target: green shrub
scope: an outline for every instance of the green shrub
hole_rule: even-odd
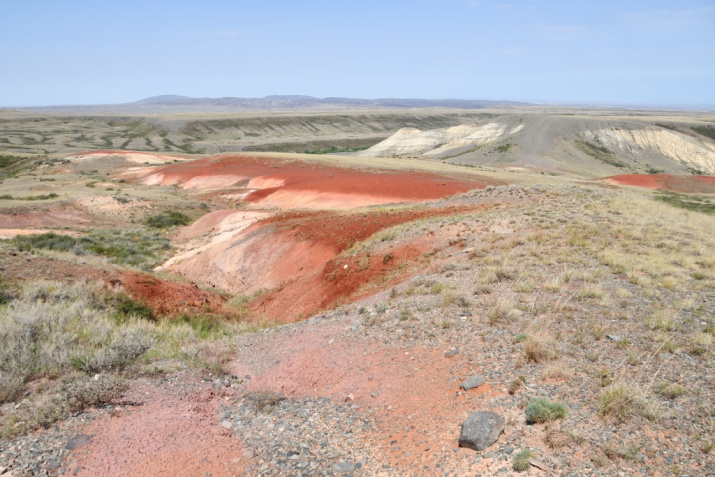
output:
[[[526,471],[531,465],[530,459],[536,456],[528,449],[525,449],[515,454],[512,460],[513,469],[518,472]]]
[[[567,409],[563,404],[549,401],[549,400],[542,398],[534,398],[527,404],[526,413],[527,423],[531,424],[547,422],[557,419],[561,419],[565,417],[567,413]]]
[[[171,247],[165,236],[160,232],[113,230],[94,230],[87,233],[87,235],[79,238],[53,233],[14,237],[13,241],[21,251],[27,251],[43,249],[64,252],[72,252],[78,255],[89,253],[106,257],[113,263],[123,265],[129,265],[147,271],[163,261]]]
[[[75,238],[50,232],[50,233],[23,236],[19,235],[14,238],[14,241],[20,251],[30,251],[35,248],[40,249],[45,249],[59,251],[69,251],[77,244],[77,240]]]
[[[165,228],[175,226],[191,224],[191,219],[186,215],[177,211],[165,211],[156,215],[150,216],[145,221],[146,225],[153,228]]]
[[[51,193],[49,194],[33,195],[22,197],[16,197],[9,194],[4,194],[0,196],[0,200],[23,200],[28,201],[45,200],[54,199],[59,197],[59,195],[55,193]]]
[[[217,316],[192,314],[184,313],[175,319],[175,322],[182,322],[188,324],[197,334],[198,338],[205,339],[221,333],[223,329],[220,319]]]
[[[122,293],[117,295],[115,304],[116,316],[120,322],[132,317],[150,320],[156,319],[155,318],[153,309],[146,304]]]

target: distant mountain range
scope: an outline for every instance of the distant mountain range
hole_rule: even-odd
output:
[[[261,98],[241,98],[233,97],[211,98],[197,98],[174,95],[163,95],[144,99],[131,104],[150,106],[185,107],[202,107],[255,110],[323,109],[340,109],[353,107],[362,108],[423,108],[436,107],[460,109],[479,109],[495,106],[524,106],[530,103],[506,101],[443,99],[430,100],[422,99],[398,99],[392,98],[370,99],[346,98],[338,97],[318,98],[310,96],[296,95],[274,95]]]

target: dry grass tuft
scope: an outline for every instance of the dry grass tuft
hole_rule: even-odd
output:
[[[552,335],[544,332],[537,332],[528,336],[528,337],[524,342],[524,351],[526,358],[529,362],[539,363],[555,359],[559,354],[558,344]]]
[[[618,422],[625,422],[636,416],[641,416],[654,421],[660,413],[659,409],[655,403],[648,399],[644,391],[634,385],[630,385],[622,382],[617,382],[605,388],[600,397],[600,401],[599,412],[601,416],[613,418]]]

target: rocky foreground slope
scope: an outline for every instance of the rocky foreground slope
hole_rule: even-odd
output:
[[[342,304],[297,323],[229,337],[216,344],[225,353],[221,373],[148,375],[132,383],[121,402],[70,419],[49,430],[0,443],[0,456],[14,475],[152,475],[158,472],[224,475],[507,475],[515,473],[515,457],[529,449],[528,475],[710,475],[715,473],[712,426],[715,264],[712,217],[675,208],[637,193],[594,186],[498,186],[465,194],[454,201],[481,207],[416,221],[360,241],[344,259],[362,250],[383,258],[386,249],[414,236],[431,237],[429,247],[414,260],[413,276],[354,303]],[[475,411],[493,411],[505,420],[495,443],[480,452],[457,446],[462,422]],[[563,406],[563,412],[532,421],[528,409],[538,397]],[[461,386],[473,377],[477,387]],[[336,274],[338,284],[350,277]]]

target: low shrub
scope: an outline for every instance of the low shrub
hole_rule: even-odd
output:
[[[518,472],[524,471],[530,468],[531,464],[531,458],[536,456],[528,449],[524,449],[515,454],[512,460],[513,469]]]
[[[528,404],[526,410],[526,419],[528,424],[541,423],[548,422],[557,419],[563,419],[567,413],[567,409],[563,404],[550,401],[544,398],[533,398]]]
[[[188,225],[191,221],[190,217],[178,211],[163,211],[161,213],[147,217],[145,221],[146,225],[153,228],[165,228],[182,225]]]

